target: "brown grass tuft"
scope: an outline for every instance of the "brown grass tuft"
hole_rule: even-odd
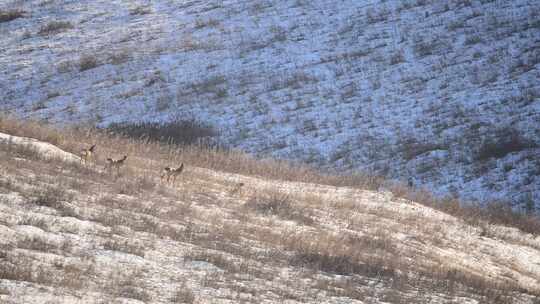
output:
[[[20,18],[24,17],[25,12],[21,10],[15,9],[13,10],[0,10],[0,23],[7,22]]]
[[[41,27],[38,33],[40,35],[49,35],[56,34],[63,31],[74,28],[74,26],[70,23],[72,22],[64,21],[51,21],[45,25]]]
[[[169,300],[173,303],[181,303],[190,304],[195,302],[195,297],[193,293],[189,288],[184,281],[184,283],[178,286],[173,294],[172,298]]]
[[[252,196],[243,207],[254,211],[263,215],[274,215],[287,220],[292,220],[305,225],[312,225],[314,221],[311,216],[311,209],[301,207],[297,205],[285,194],[276,192],[275,192]]]

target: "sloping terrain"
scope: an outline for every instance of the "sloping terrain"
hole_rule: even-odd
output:
[[[426,187],[439,194],[458,194],[467,199],[482,201],[503,200],[530,211],[540,202],[540,74],[540,7],[537,1],[452,0],[362,1],[355,0],[175,1],[95,1],[33,0],[0,3],[1,11],[21,10],[3,18],[0,24],[0,109],[28,117],[39,117],[58,124],[81,122],[104,126],[117,121],[168,120],[176,117],[200,119],[219,128],[226,143],[250,152],[303,161],[340,170],[359,169],[406,181],[410,177],[417,186]]]
[[[297,182],[284,181],[217,171],[194,164],[212,164],[212,151],[196,151],[97,135],[89,132],[53,132],[23,125],[10,129],[49,139],[68,151],[76,151],[97,142],[97,156],[92,164],[85,165],[61,160],[76,157],[67,152],[55,152],[58,159],[43,158],[37,142],[22,143],[20,138],[0,142],[0,302],[5,303],[376,303],[537,303],[540,295],[540,237],[514,229],[485,223],[473,226],[463,220],[396,196],[389,192]],[[159,179],[160,167],[182,163],[188,166],[176,183],[167,183]],[[105,157],[128,155],[126,166],[118,174],[103,167]],[[231,154],[218,161],[248,165]]]

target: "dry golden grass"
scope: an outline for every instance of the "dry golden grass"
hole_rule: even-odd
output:
[[[337,186],[347,186],[375,190],[379,188],[384,182],[381,178],[362,174],[352,175],[337,175],[323,173],[308,166],[270,159],[258,159],[241,152],[233,150],[224,151],[222,150],[202,148],[195,145],[187,146],[175,146],[111,135],[99,130],[80,127],[68,128],[60,130],[35,121],[20,121],[12,118],[0,117],[0,131],[13,135],[30,137],[51,143],[71,152],[76,153],[92,144],[97,142],[97,149],[98,163],[102,163],[108,156],[117,157],[123,155],[129,155],[128,163],[133,167],[138,167],[142,169],[153,169],[164,164],[177,164],[183,161],[193,166],[208,168],[215,170],[261,177],[278,180],[303,182]]]
[[[404,191],[400,189],[398,192],[400,196],[446,213],[465,220],[469,224],[481,227],[485,223],[500,225],[517,228],[524,232],[530,233],[534,235],[540,235],[540,216],[536,214],[525,214],[514,211],[506,204],[495,202],[489,203],[484,206],[479,206],[475,204],[459,201],[458,199],[450,197],[446,198],[437,198],[430,193],[424,190],[418,190],[408,189],[408,191]]]
[[[24,17],[25,12],[21,10],[17,9],[13,9],[11,10],[0,10],[0,23],[8,22],[16,19]]]
[[[386,182],[381,178],[362,174],[346,176],[322,173],[308,166],[294,165],[285,161],[266,159],[257,159],[238,151],[226,151],[207,149],[196,146],[173,146],[114,136],[95,129],[86,129],[79,127],[59,129],[34,121],[22,121],[0,115],[0,131],[17,136],[31,137],[54,144],[68,151],[76,153],[91,144],[98,143],[96,163],[103,164],[106,157],[117,157],[121,155],[128,155],[129,170],[134,172],[143,171],[155,172],[164,166],[184,162],[197,167],[210,168],[215,170],[286,181],[293,181],[336,186],[344,186],[377,191],[382,185],[391,185],[390,190],[397,196],[409,199],[464,219],[473,224],[484,221],[516,227],[524,231],[536,234],[540,233],[540,222],[537,217],[517,214],[499,204],[493,204],[487,209],[467,206],[454,199],[437,199],[428,192]],[[124,180],[118,186],[118,193],[130,193],[152,189],[155,185],[151,177],[144,175],[136,180]],[[33,149],[18,146],[14,152],[25,157],[40,157]]]
[[[271,280],[273,268],[288,267],[304,270],[311,279],[318,273],[347,276],[344,281],[318,279],[317,287],[335,295],[361,299],[369,296],[369,291],[355,289],[361,276],[391,283],[393,293],[387,293],[388,300],[405,299],[409,290],[432,290],[449,295],[472,294],[489,303],[505,303],[517,293],[524,292],[539,296],[540,290],[523,290],[515,281],[479,276],[462,268],[452,267],[425,252],[415,252],[413,247],[402,247],[398,238],[401,228],[420,226],[420,232],[433,237],[409,240],[434,247],[447,246],[447,237],[437,225],[445,224],[404,215],[397,216],[387,207],[372,207],[360,203],[353,198],[328,201],[329,194],[311,193],[293,194],[276,189],[245,184],[242,191],[232,191],[237,184],[195,167],[212,169],[275,181],[288,181],[363,189],[377,189],[385,183],[382,179],[366,176],[344,176],[324,174],[305,166],[295,166],[283,161],[259,160],[237,151],[221,151],[192,146],[174,146],[140,141],[107,134],[99,130],[79,128],[57,129],[35,122],[21,122],[13,118],[0,117],[0,132],[35,138],[53,143],[67,151],[75,152],[97,142],[95,164],[89,165],[43,162],[34,152],[0,149],[0,161],[7,176],[15,180],[0,179],[0,188],[26,193],[30,210],[47,207],[60,215],[100,224],[103,230],[99,232],[100,240],[95,246],[105,250],[124,253],[143,258],[157,248],[153,242],[186,243],[196,248],[182,253],[186,262],[205,261],[223,270],[235,280],[244,275],[263,280]],[[458,202],[436,200],[430,194],[401,187],[393,191],[396,196],[414,200],[458,217],[467,223],[480,227],[486,223],[501,223],[525,230],[507,210],[493,216],[491,212],[463,207]],[[1,265],[4,278],[42,283],[48,286],[78,286],[77,282],[92,271],[75,267],[60,267],[59,272],[66,273],[68,282],[47,279],[47,274],[58,272],[42,266],[42,276],[30,275],[25,267],[17,262],[16,267]],[[38,238],[20,240],[16,247],[51,253],[71,252],[70,243],[47,244]],[[183,179],[173,186],[158,183],[160,168],[183,162],[188,165]],[[144,301],[151,299],[138,282],[121,282],[111,293]],[[126,166],[119,177],[108,175],[103,168],[105,158],[128,155]],[[256,292],[226,281],[231,279],[226,277],[210,278],[206,284]],[[190,290],[177,291],[170,300],[194,302],[195,296]],[[48,231],[50,224],[28,216],[20,222]],[[291,298],[302,299],[303,295],[277,288],[272,291],[283,299]],[[13,165],[9,161],[14,154],[27,160]],[[144,241],[136,242],[128,238],[135,234]],[[415,257],[413,264],[405,258]],[[28,178],[23,172],[36,175]]]

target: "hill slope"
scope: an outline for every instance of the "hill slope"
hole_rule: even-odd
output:
[[[59,124],[82,121],[104,125],[117,121],[166,120],[176,117],[194,117],[215,125],[229,144],[251,152],[304,161],[341,170],[360,169],[403,180],[412,177],[416,185],[427,187],[440,194],[460,194],[463,198],[484,201],[498,198],[529,209],[540,201],[540,123],[540,90],[539,75],[540,49],[540,8],[535,1],[361,1],[297,0],[237,1],[49,1],[33,0],[3,4],[0,8],[4,11],[18,7],[26,12],[21,18],[0,23],[0,89],[3,93],[0,108],[27,117],[41,117]]]
[[[275,180],[216,171],[192,165],[195,161],[187,161],[187,169],[176,184],[159,183],[158,168],[190,159],[189,152],[119,139],[74,133],[51,133],[30,128],[30,132],[57,142],[69,151],[88,145],[78,140],[99,141],[96,163],[88,166],[62,160],[74,157],[67,152],[54,152],[59,160],[44,159],[33,142],[24,145],[25,139],[0,140],[0,300],[7,303],[51,302],[118,303],[307,303],[534,303],[540,294],[540,238],[515,229],[483,223],[474,227],[463,220],[395,196],[388,192]],[[126,165],[117,176],[102,167],[105,156],[129,154]],[[199,150],[199,162],[207,160],[211,155]]]

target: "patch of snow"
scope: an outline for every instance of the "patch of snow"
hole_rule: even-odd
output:
[[[11,145],[16,145],[26,147],[34,150],[40,154],[45,158],[50,159],[59,159],[68,162],[80,162],[80,157],[76,156],[73,154],[65,151],[49,143],[40,141],[33,138],[13,136],[8,134],[0,133],[0,144]]]

